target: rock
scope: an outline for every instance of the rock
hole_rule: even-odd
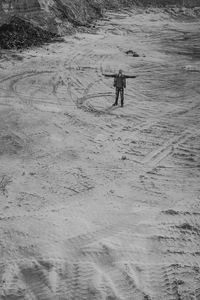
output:
[[[34,172],[30,172],[29,175],[32,176],[36,175],[36,173]]]
[[[139,54],[132,50],[127,50],[125,53],[130,56],[135,57],[139,57]]]
[[[126,160],[127,158],[124,154],[121,158],[121,160]]]

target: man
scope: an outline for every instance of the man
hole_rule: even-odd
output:
[[[114,77],[114,84],[113,84],[116,89],[116,93],[115,104],[114,102],[113,106],[117,106],[118,104],[119,95],[120,93],[121,103],[121,107],[125,106],[124,105],[124,88],[126,88],[126,78],[136,78],[136,76],[130,76],[124,75],[122,70],[119,70],[118,74],[103,74],[104,76],[109,77]]]

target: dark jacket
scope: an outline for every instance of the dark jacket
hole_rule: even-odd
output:
[[[117,74],[116,75],[114,79],[114,87],[121,89],[126,88],[126,76],[122,74],[123,75]]]
[[[119,88],[117,89],[121,89],[126,88],[126,78],[136,78],[136,76],[134,75],[127,75],[121,74],[123,75],[119,76],[119,72],[118,74],[103,74],[104,76],[114,78],[114,87]]]

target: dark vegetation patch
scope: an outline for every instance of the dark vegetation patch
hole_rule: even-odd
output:
[[[13,16],[8,24],[3,24],[0,28],[0,48],[5,49],[14,49],[12,48],[18,49],[27,48],[33,46],[38,46],[42,44],[54,41],[59,40],[59,36],[57,34],[43,30],[42,28],[35,26],[29,22],[20,18],[21,17]]]

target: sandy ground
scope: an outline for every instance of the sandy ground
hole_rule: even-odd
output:
[[[1,52],[0,69],[0,253],[0,300],[94,300],[131,300],[150,299],[154,300],[200,299],[200,120],[200,39],[198,22],[172,20],[167,14],[137,14],[129,13],[108,13],[107,18],[97,23],[97,33],[84,33],[71,37],[66,37],[66,41],[19,53],[14,52]],[[101,73],[113,73],[121,67],[126,74],[138,75],[137,79],[127,79],[124,108],[112,108],[114,93],[112,79],[106,78]],[[139,58],[125,54],[129,49],[138,52]]]

